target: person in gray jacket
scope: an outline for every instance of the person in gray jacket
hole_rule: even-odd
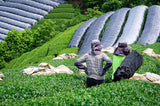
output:
[[[84,69],[86,74],[87,74],[87,87],[89,87],[101,84],[105,82],[105,73],[109,67],[110,68],[112,65],[112,60],[104,53],[102,53],[102,46],[99,40],[93,40],[91,43],[91,51],[88,53],[87,53],[78,59],[76,61],[74,64],[77,68],[82,69]],[[80,64],[84,62],[86,62],[87,67],[82,64]],[[106,61],[106,64],[103,68],[103,62]]]

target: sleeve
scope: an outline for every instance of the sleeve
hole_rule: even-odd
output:
[[[86,68],[83,64],[80,63],[85,62],[85,56],[80,57],[79,60],[78,58],[74,64],[77,68],[82,69],[84,69],[86,74],[88,74],[87,70],[87,66]]]
[[[106,62],[106,64],[104,68],[103,69],[102,75],[104,75],[108,68],[109,69],[112,65],[112,60],[105,54],[104,53],[103,57]]]

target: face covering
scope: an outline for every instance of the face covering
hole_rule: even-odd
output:
[[[93,40],[91,44],[91,51],[89,52],[90,56],[92,53],[92,55],[96,55],[100,54],[103,47],[102,46],[99,40]]]

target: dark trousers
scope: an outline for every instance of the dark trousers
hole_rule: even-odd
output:
[[[87,78],[87,87],[89,87],[99,85],[105,82],[105,80],[96,80],[92,78]]]

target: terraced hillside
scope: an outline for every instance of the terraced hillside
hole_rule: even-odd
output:
[[[120,42],[124,41],[130,44],[135,44],[133,43],[147,45],[155,43],[158,39],[160,35],[160,22],[157,20],[160,20],[160,6],[158,5],[154,5],[150,7],[144,6],[145,5],[141,5],[133,8],[122,8],[116,11],[114,11],[108,12],[101,16],[97,18],[94,18],[89,20],[83,24],[78,28],[73,36],[71,41],[68,47],[80,47],[78,54],[82,54],[87,53],[90,49],[90,45],[92,40],[96,39],[100,39],[103,46],[105,48],[113,46],[117,46],[119,41]],[[82,44],[80,43],[83,42]]]
[[[160,86],[149,82],[127,79],[116,82],[112,82],[111,77],[113,67],[109,68],[105,75],[106,81],[104,84],[90,88],[86,88],[86,75],[79,74],[79,70],[74,66],[74,63],[81,55],[75,58],[69,59],[53,60],[55,56],[65,53],[73,53],[77,54],[82,46],[81,45],[84,38],[88,36],[88,38],[92,39],[92,33],[95,38],[99,33],[100,35],[97,39],[101,40],[105,38],[109,41],[104,34],[109,35],[113,34],[111,32],[119,38],[112,37],[116,42],[123,35],[125,35],[125,26],[127,26],[134,29],[142,36],[142,29],[146,28],[150,22],[154,22],[154,20],[148,22],[148,16],[156,16],[157,11],[155,15],[151,12],[154,15],[149,15],[149,8],[145,6],[136,7],[132,9],[128,8],[123,8],[116,11],[109,12],[97,18],[92,18],[86,22],[82,22],[70,27],[65,30],[65,26],[63,22],[69,21],[73,16],[72,12],[75,10],[69,9],[62,9],[64,5],[59,5],[57,8],[51,11],[50,10],[51,14],[46,15],[44,19],[40,20],[37,24],[32,26],[30,30],[35,30],[44,24],[46,20],[56,21],[56,23],[59,23],[64,29],[53,38],[47,42],[40,46],[30,51],[19,56],[8,63],[5,63],[5,68],[1,69],[0,70],[5,76],[3,80],[0,83],[0,105],[5,106],[18,106],[22,105],[31,106],[37,105],[48,106],[48,105],[53,106],[94,106],[104,106],[108,105],[115,106],[119,105],[126,106],[160,106]],[[48,63],[55,67],[62,65],[66,66],[73,71],[73,74],[64,74],[42,75],[38,76],[26,75],[22,75],[22,70],[30,66],[34,66],[36,67],[43,62]],[[155,58],[145,55],[143,57],[143,62],[142,66],[138,69],[137,73],[142,74],[146,72],[151,72],[160,75],[160,62]],[[160,54],[160,43],[158,42],[145,46],[141,44],[130,44],[133,50],[135,50],[141,54],[142,51],[148,48],[152,48],[156,54]],[[70,11],[71,15],[63,17],[58,11],[62,11],[66,12]],[[70,46],[72,39],[76,38],[74,45],[77,46]],[[112,60],[113,54],[106,53]],[[141,8],[144,11],[139,11],[135,8]],[[126,23],[134,21],[133,25]],[[44,0],[33,0],[36,1],[40,1],[44,2]],[[131,20],[134,15],[135,10],[135,17]],[[156,28],[155,32],[160,29]],[[54,0],[60,2],[62,0]],[[143,17],[140,18],[141,14]],[[94,30],[89,29],[93,28]],[[90,32],[94,31],[94,33]],[[154,8],[158,6],[153,7]]]
[[[62,3],[68,3],[64,0],[58,0],[60,1],[54,0],[19,0],[8,0],[5,2],[1,1],[0,4],[0,40],[4,40],[9,30],[16,29],[18,31],[22,31],[28,29],[30,29],[32,25],[38,24],[37,23],[38,21],[42,19],[52,10],[58,6]]]

